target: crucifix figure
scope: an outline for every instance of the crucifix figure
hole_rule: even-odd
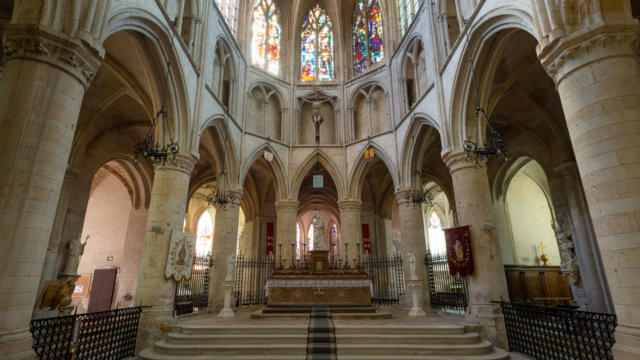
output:
[[[313,109],[312,120],[314,124],[315,132],[315,143],[316,145],[320,144],[320,125],[323,121],[323,119],[320,113],[320,108],[319,103],[314,103],[313,105]]]

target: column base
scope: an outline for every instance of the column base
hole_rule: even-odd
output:
[[[640,328],[628,325],[619,324],[616,330],[615,335],[616,343],[613,348],[613,355],[616,360],[625,360],[640,359]]]
[[[223,318],[233,318],[236,316],[233,310],[229,308],[224,308],[218,313],[218,317]]]
[[[12,332],[0,333],[0,358],[10,360],[34,360],[38,358],[32,347],[33,341],[31,334],[27,329]]]
[[[143,309],[140,318],[138,330],[138,336],[136,349],[136,353],[145,348],[153,347],[155,342],[164,338],[165,334],[164,330],[173,319],[173,308],[150,308],[148,309]]]
[[[467,311],[466,318],[470,321],[481,326],[481,333],[482,337],[492,342],[495,346],[505,350],[508,349],[508,344],[504,319],[500,305],[491,303],[489,304],[479,304],[469,304]]]

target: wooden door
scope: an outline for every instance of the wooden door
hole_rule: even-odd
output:
[[[115,284],[117,273],[117,269],[97,269],[94,273],[92,286],[89,300],[88,313],[110,310]]]

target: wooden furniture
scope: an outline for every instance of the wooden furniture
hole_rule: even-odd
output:
[[[569,279],[561,273],[559,266],[535,266],[505,265],[505,270],[509,294],[511,301],[515,303],[520,302],[526,302],[544,306],[569,306],[573,304]]]

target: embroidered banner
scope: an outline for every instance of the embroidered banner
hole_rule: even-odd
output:
[[[369,229],[369,224],[362,224],[362,228],[363,246],[363,251],[366,255],[367,254],[371,253],[370,234]]]
[[[274,223],[272,222],[267,222],[266,227],[266,254],[268,255],[272,253],[273,253],[274,235]]]
[[[364,151],[364,159],[367,161],[365,162],[370,162],[374,160],[375,156],[375,153],[373,148],[371,148]]]
[[[461,226],[463,227],[452,228],[444,230],[446,242],[449,270],[451,275],[459,274],[463,277],[473,274],[474,270],[471,248],[469,226]]]
[[[166,278],[170,278],[173,277],[177,282],[183,279],[190,279],[192,270],[194,251],[194,246],[196,235],[173,230],[172,233],[165,274]]]

